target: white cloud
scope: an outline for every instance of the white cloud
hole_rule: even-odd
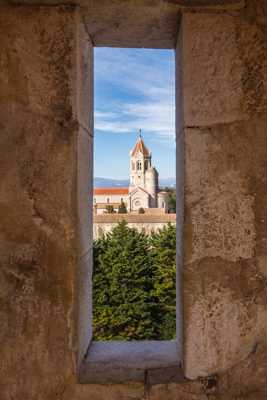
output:
[[[123,133],[131,133],[141,128],[144,132],[154,134],[160,137],[174,138],[174,109],[173,105],[163,101],[158,102],[128,103],[121,105],[120,111],[112,112],[112,117],[109,112],[96,112],[95,117],[95,129],[102,132]]]
[[[97,49],[97,53],[96,78],[99,82],[103,82],[120,88],[126,94],[111,104],[111,112],[106,104],[100,104],[95,112],[95,129],[100,132],[125,133],[135,132],[140,128],[146,133],[152,134],[155,140],[163,141],[170,140],[171,143],[174,139],[175,114],[174,97],[174,93],[173,60],[166,61],[166,58],[161,59],[155,51],[141,51],[133,52],[122,49],[112,50],[106,48],[104,52]],[[126,95],[133,94],[139,98],[138,101],[133,101],[131,97]]]
[[[124,124],[119,121],[115,122],[105,121],[105,119],[96,122],[95,125],[95,129],[99,131],[105,132],[116,133],[130,133],[131,131],[130,127],[129,129],[129,124],[127,123]]]
[[[94,114],[95,118],[99,119],[104,118],[104,119],[108,118],[110,119],[118,117],[116,116],[118,115],[114,112],[103,112],[96,110],[95,109]]]

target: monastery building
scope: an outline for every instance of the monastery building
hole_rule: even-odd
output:
[[[102,214],[107,212],[107,205],[113,206],[114,210],[117,212],[120,205],[123,202],[126,206],[128,212],[137,213],[142,209],[147,213],[168,213],[168,193],[159,190],[158,179],[158,173],[156,169],[152,164],[152,154],[145,145],[140,133],[134,148],[130,153],[130,180],[129,187],[94,188],[94,210],[96,214]]]

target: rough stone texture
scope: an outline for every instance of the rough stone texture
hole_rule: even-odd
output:
[[[266,200],[266,179],[263,174],[266,167],[266,151],[267,139],[265,134],[267,118],[262,116],[254,120],[213,127],[208,130],[187,129],[185,133],[186,161],[186,199],[185,286],[185,320],[189,322],[185,329],[186,345],[186,372],[189,377],[205,376],[217,371],[222,371],[236,364],[250,354],[257,342],[261,342],[266,334],[266,295],[266,258],[263,243],[266,243],[266,229],[263,225],[266,218],[266,210],[263,205]]]
[[[86,28],[95,46],[118,47],[174,48],[175,48],[178,29],[178,25],[181,11],[195,6],[206,9],[210,7],[220,10],[230,9],[233,10],[243,8],[246,0],[127,0],[127,4],[122,0],[42,0],[42,3],[38,0],[0,0],[0,4],[4,4],[41,5],[58,5],[75,4],[80,6],[83,20],[86,22]]]
[[[77,161],[84,144],[89,147],[91,140],[81,133],[81,125],[86,125],[86,109],[83,115],[78,93],[77,71],[80,24],[74,7],[2,8],[0,16],[1,55],[0,91],[1,137],[0,233],[1,387],[1,400],[25,399],[30,400],[160,400],[263,400],[267,397],[266,282],[267,275],[266,174],[266,97],[267,61],[266,38],[267,16],[266,1],[250,1],[241,13],[196,9],[194,14],[184,12],[178,45],[178,61],[181,95],[185,119],[184,139],[180,125],[178,143],[185,143],[185,218],[183,295],[184,301],[184,357],[186,381],[180,384],[156,385],[78,385],[75,373],[75,356],[80,342],[80,349],[86,348],[89,336],[76,337],[75,331],[77,308],[75,294],[78,267],[83,263],[85,276],[89,270],[89,248],[83,238],[87,234],[80,225],[84,208],[78,210],[76,195],[83,179]],[[90,121],[82,132],[91,137]],[[91,161],[83,154],[85,165]]]
[[[266,12],[264,2],[255,2],[238,15],[206,13],[184,14],[178,44],[181,53],[178,66],[182,76],[182,90],[184,102],[185,174],[185,200],[184,295],[184,357],[186,378],[211,377],[211,382],[202,388],[213,399],[260,399],[266,397],[267,386],[266,341],[267,318],[266,243],[267,238],[266,217],[267,190],[266,185],[267,149],[266,87],[267,71]]]
[[[216,123],[227,123],[240,119],[242,111],[241,106],[241,101],[243,94],[241,83],[241,78],[242,62],[238,53],[238,44],[236,38],[236,30],[239,23],[238,17],[221,14],[216,15],[204,14],[199,19],[199,14],[187,14],[183,20],[183,65],[184,105],[184,121],[186,126],[204,126]],[[212,99],[212,106],[209,105]],[[198,79],[193,79],[196,75]]]
[[[183,67],[184,115],[185,126],[209,126],[215,124],[223,124],[251,118],[256,113],[265,113],[267,109],[267,63],[266,56],[267,48],[266,35],[267,31],[266,24],[266,8],[260,19],[256,12],[262,9],[258,2],[250,2],[251,8],[242,11],[242,24],[239,14],[213,14],[207,13],[202,15],[189,13],[183,19],[183,41],[181,45],[183,49],[182,59]],[[193,79],[196,75],[198,79]]]
[[[104,342],[98,341],[92,343],[87,354],[80,371],[80,383],[105,383],[103,384],[130,382],[141,382],[152,385],[154,383],[167,383],[181,381],[182,377],[180,351],[179,347],[175,341],[108,341]]]
[[[72,93],[73,114],[79,125],[79,131],[75,149],[76,153],[76,175],[77,181],[73,182],[75,192],[74,193],[77,206],[77,220],[75,225],[76,231],[77,256],[79,260],[79,265],[76,269],[76,303],[75,314],[77,318],[75,332],[77,336],[77,347],[78,351],[77,358],[79,365],[86,352],[92,336],[92,270],[93,214],[91,205],[93,202],[93,48],[90,40],[78,13],[77,12],[76,17],[77,30],[76,31],[76,47],[75,55],[77,62],[73,61],[75,67],[72,81],[75,82]]]
[[[184,238],[184,169],[185,165],[184,158],[184,132],[183,128],[184,122],[182,81],[181,58],[181,51],[176,51],[176,128],[176,336],[180,344],[182,357],[183,359],[183,295],[182,282]],[[181,31],[177,42],[177,46],[180,50],[180,46],[182,39],[182,32]]]
[[[78,41],[83,40],[77,13],[73,7],[35,8],[21,8],[1,8],[0,20],[1,54],[0,95],[1,145],[2,153],[0,163],[1,176],[0,195],[0,213],[1,229],[0,233],[1,315],[1,399],[54,399],[62,395],[67,384],[74,381],[75,362],[73,350],[79,345],[87,348],[89,332],[86,328],[87,342],[83,344],[86,339],[75,337],[75,316],[79,314],[75,299],[76,287],[76,264],[81,256],[87,252],[88,242],[83,240],[78,217],[84,218],[84,196],[88,202],[88,177],[83,178],[77,167],[77,158],[80,154],[80,162],[93,156],[89,151],[88,132],[90,128],[88,117],[89,109],[87,105],[87,117],[83,117],[78,96],[77,67],[82,69]],[[82,201],[77,210],[76,192],[81,180],[85,183],[78,198]],[[82,150],[87,145],[87,154],[81,154]],[[88,317],[89,308],[87,303],[86,312]],[[79,248],[76,244],[79,237]]]

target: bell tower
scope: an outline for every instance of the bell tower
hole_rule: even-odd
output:
[[[134,148],[130,153],[130,191],[135,187],[145,188],[146,184],[145,180],[146,172],[151,166],[151,154],[145,145],[141,135],[141,130],[140,128],[138,138]]]

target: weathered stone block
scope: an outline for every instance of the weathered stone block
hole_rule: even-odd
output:
[[[76,40],[77,45],[74,56],[75,58],[73,61],[74,66],[73,73],[73,93],[76,93],[73,97],[73,109],[75,117],[81,126],[86,130],[88,130],[89,135],[93,136],[93,88],[94,82],[93,52],[94,52],[90,37],[88,36],[87,29],[81,19],[81,15],[77,13]]]
[[[185,262],[190,263],[205,257],[218,257],[234,262],[240,259],[249,259],[253,257],[256,237],[255,227],[254,196],[250,189],[250,149],[252,138],[248,139],[246,126],[242,123],[230,128],[226,126],[200,130],[196,129],[187,129],[185,133],[186,165],[185,190],[187,212],[186,219],[191,240],[188,236],[187,246],[191,248]],[[241,140],[238,135],[240,131],[243,135]]]
[[[238,46],[236,38],[236,31],[240,20],[232,15],[216,14],[187,13],[183,15],[181,29],[182,43],[180,44],[181,58],[182,78],[183,82],[182,86],[184,105],[184,120],[185,126],[204,126],[221,123],[226,123],[238,120],[242,117],[242,93],[241,76],[243,66],[239,54]]]
[[[240,15],[236,14],[196,13],[184,13],[178,43],[178,52],[182,53],[178,56],[183,82],[180,89],[184,95],[184,122],[186,126],[205,126],[236,121],[253,117],[255,112],[260,113],[266,112],[267,108],[267,62],[266,27],[266,17],[262,11],[260,20],[257,13],[264,2],[257,2]]]
[[[76,361],[79,366],[83,360],[93,336],[92,327],[93,318],[92,316],[93,312],[92,307],[92,279],[93,267],[92,262],[93,256],[92,247],[77,261],[76,274],[76,283],[75,290],[77,298],[76,299],[76,306],[74,310],[74,319],[76,323],[74,339],[74,344],[77,354]]]
[[[82,256],[87,253],[90,247],[92,247],[93,235],[93,212],[92,208],[93,198],[93,138],[88,131],[81,127],[79,129],[77,144],[77,193],[76,193],[78,212],[77,225],[77,229],[79,252],[79,256]]]
[[[75,382],[75,369],[74,356],[77,344],[75,332],[75,313],[79,313],[75,307],[77,255],[77,150],[82,138],[78,136],[78,112],[82,100],[77,101],[77,82],[74,78],[77,65],[78,51],[77,35],[78,21],[77,11],[72,7],[11,7],[3,7],[0,14],[1,58],[0,87],[1,150],[3,149],[0,162],[1,178],[0,194],[1,210],[1,238],[0,245],[1,279],[4,289],[1,293],[1,319],[5,322],[1,330],[1,379],[4,384],[0,393],[3,400],[18,397],[30,399],[46,399],[56,397],[65,390],[66,382]],[[86,162],[92,161],[92,153],[86,153]],[[87,179],[80,173],[81,181]],[[80,161],[85,159],[81,154]]]
[[[263,337],[266,308],[266,276],[258,266],[258,260],[265,256],[262,246],[262,241],[266,236],[266,228],[260,228],[262,219],[262,199],[266,199],[266,186],[263,172],[266,164],[266,141],[265,128],[267,121],[265,116],[254,120],[209,128],[185,130],[185,252],[184,286],[185,350],[186,376],[192,378],[209,375],[214,371],[222,371],[235,365],[250,354],[255,342],[255,337]]]

